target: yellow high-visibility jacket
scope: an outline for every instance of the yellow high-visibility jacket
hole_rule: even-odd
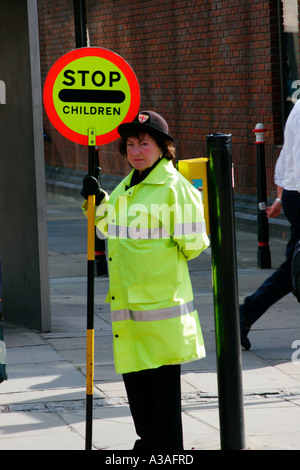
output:
[[[159,367],[163,365],[189,362],[205,356],[205,349],[198,314],[195,308],[187,261],[197,256],[210,245],[206,233],[201,194],[176,170],[171,162],[163,158],[143,181],[128,189],[133,171],[114,189],[110,196],[106,195],[96,210],[95,225],[108,239],[109,291],[107,300],[111,305],[114,357],[117,374]],[[88,206],[84,203],[83,210]]]

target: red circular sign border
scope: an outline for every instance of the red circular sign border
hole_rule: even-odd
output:
[[[53,100],[53,89],[56,78],[62,69],[73,61],[86,56],[96,56],[107,60],[113,63],[122,71],[128,82],[132,97],[129,109],[125,117],[122,122],[129,122],[133,120],[139,111],[140,101],[140,90],[138,81],[134,72],[127,62],[119,55],[107,49],[96,47],[82,47],[84,48],[75,49],[67,53],[55,62],[47,75],[44,86],[43,99],[46,112],[49,119],[56,129],[69,140],[82,145],[88,145],[88,136],[77,133],[71,129],[61,120],[56,111]],[[96,136],[96,146],[110,143],[120,137],[116,128],[105,134]],[[135,98],[138,94],[138,100]]]

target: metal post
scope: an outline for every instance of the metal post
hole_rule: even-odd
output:
[[[86,422],[85,445],[85,450],[92,450],[93,412],[93,392],[94,370],[94,281],[95,259],[95,196],[88,196],[88,211],[87,215],[88,219],[87,250],[87,331],[86,344],[87,348],[86,355]],[[87,45],[86,4],[84,0],[73,0],[76,48],[88,46]],[[97,176],[96,170],[95,139],[95,129],[89,129],[88,164],[88,174],[92,176]]]
[[[269,239],[268,220],[266,215],[267,203],[266,175],[265,166],[265,162],[264,133],[266,130],[262,124],[258,123],[254,130],[256,138],[257,176],[257,205],[258,227],[258,242],[257,263],[258,267],[265,268],[271,268],[271,256],[269,246]]]
[[[73,0],[74,17],[75,35],[76,48],[78,48],[87,46],[87,35],[86,12],[86,5],[85,0]]]
[[[209,160],[208,177],[209,207],[209,213],[211,233],[212,269],[214,300],[218,387],[221,449],[226,450],[240,450],[245,448],[244,433],[243,401],[242,382],[240,337],[238,311],[238,301],[235,230],[234,215],[234,204],[232,182],[231,135],[217,134],[207,135],[207,148]]]

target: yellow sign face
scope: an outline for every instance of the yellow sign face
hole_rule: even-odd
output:
[[[44,90],[44,102],[46,111],[50,120],[57,130],[71,140],[84,145],[88,145],[88,135],[89,129],[94,129],[96,134],[96,146],[110,142],[118,138],[117,127],[123,122],[129,122],[134,119],[139,109],[140,99],[139,85],[131,68],[120,56],[108,50],[97,48],[81,48],[70,52],[57,61],[51,69],[46,80]]]

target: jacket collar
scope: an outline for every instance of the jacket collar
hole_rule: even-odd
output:
[[[161,160],[153,169],[147,176],[140,184],[164,184],[167,178],[173,173],[174,169],[173,163],[165,158],[162,158]],[[133,169],[128,176],[124,180],[124,186],[129,185],[134,171]]]

